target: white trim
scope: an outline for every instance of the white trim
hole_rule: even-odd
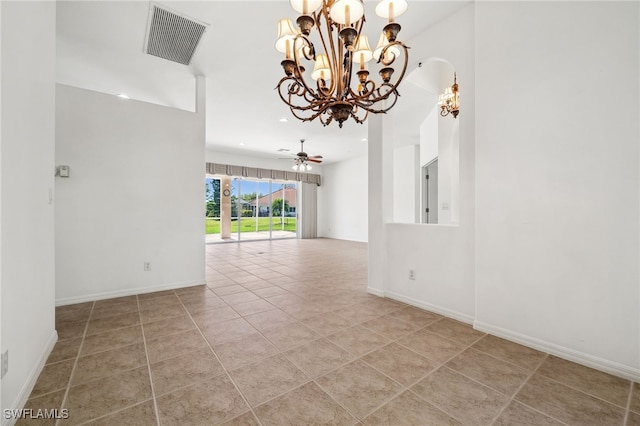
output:
[[[400,301],[419,308],[426,310],[472,325],[474,322],[473,316],[467,314],[424,302],[419,300],[392,292],[382,292],[381,296]],[[368,288],[369,293],[377,294],[371,291],[372,289]]]
[[[161,285],[151,287],[135,288],[114,291],[77,296],[66,298],[56,299],[55,306],[61,306],[92,301],[100,300],[133,295],[149,293],[159,291],[178,289],[188,287],[206,284],[201,280],[196,280],[192,281],[188,281]]]
[[[367,293],[375,295],[381,297],[385,297],[385,294],[383,290],[378,289],[371,287],[367,287]]]
[[[519,333],[486,323],[475,321],[474,326],[475,329],[536,349],[585,366],[609,373],[636,382],[640,382],[640,368],[636,368],[594,356],[559,345],[528,336]]]
[[[473,325],[474,329],[556,356],[585,366],[636,382],[640,382],[640,368],[636,368],[594,356],[562,346],[528,336],[509,330],[474,320],[472,316],[445,308],[434,305],[392,292],[387,292],[368,286],[367,292],[374,295],[388,298],[406,303],[410,305]]]
[[[44,368],[46,361],[51,353],[58,339],[57,331],[54,329],[47,343],[44,347],[36,363],[27,378],[22,388],[18,394],[12,406],[7,408],[13,410],[18,410],[24,407],[33,389],[39,376]],[[7,426],[14,425],[18,419],[11,418],[6,420],[3,415],[2,426]]]

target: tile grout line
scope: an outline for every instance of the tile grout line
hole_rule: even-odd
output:
[[[319,383],[317,382],[317,378],[313,380],[313,384],[314,383],[333,401],[355,419],[356,419],[358,423],[362,423],[361,421],[362,419],[354,413],[351,412],[347,407],[342,404],[327,390]]]
[[[370,350],[360,355],[356,355],[340,344],[329,339],[325,335],[320,338],[326,340],[330,343],[345,351],[349,354],[355,356],[355,358],[325,373],[321,376],[312,379],[325,393],[357,419],[361,420],[367,417],[386,404],[410,388],[398,382],[374,366],[361,359],[367,355],[373,353],[396,342],[395,340],[391,340],[387,343],[379,347]],[[368,412],[361,418],[357,416],[341,404],[326,390],[316,381],[318,378],[334,372],[357,361],[360,361],[400,386],[400,390],[392,395],[389,399],[385,400],[381,405]],[[362,326],[362,323],[358,323],[332,334],[336,334],[357,326]],[[425,378],[440,367],[439,365],[437,368],[423,376],[420,380]],[[375,334],[387,338],[383,335],[367,328],[370,331]],[[290,349],[290,350],[302,346],[301,345]],[[286,353],[282,352],[285,357],[286,357]],[[430,360],[430,358],[425,357],[425,358]],[[313,341],[320,340],[321,339],[317,339]],[[294,365],[296,364],[292,361],[291,361]],[[423,357],[423,355],[417,354]]]
[[[93,311],[95,308],[95,302],[94,300],[91,309],[87,318],[84,330],[82,335],[82,339],[72,368],[61,404],[61,409],[64,408],[66,402],[71,388],[71,383],[84,345],[86,336]],[[61,425],[61,419],[57,419],[55,425]],[[69,417],[71,417],[71,413],[69,413]]]
[[[410,388],[414,386],[419,382],[423,380],[429,376],[434,372],[444,365],[440,363],[429,358],[425,357],[421,355],[420,356],[428,360],[428,361],[432,361],[436,363],[436,367],[426,373],[419,376],[419,378],[412,381],[407,385],[398,382],[394,379],[389,376],[384,372],[368,362],[363,359],[362,358],[373,352],[369,352],[368,354],[363,355],[360,359],[369,366],[387,377],[395,381],[405,388],[405,390],[410,390]],[[382,349],[388,346],[396,342],[391,342],[390,344],[378,349]]]
[[[308,383],[313,382],[330,398],[341,407],[355,419],[360,421],[360,418],[354,414],[341,404],[315,380],[317,379],[309,376],[291,360],[286,356],[285,352],[263,334],[262,330],[259,330],[249,323],[264,339],[275,347],[278,351],[278,353],[273,355],[267,356],[256,362],[239,368],[244,368],[248,366],[255,365],[269,358],[277,355],[281,355],[296,368],[302,372],[305,376],[309,377],[310,380],[292,389],[286,391],[281,394],[262,402],[259,406],[284,395]],[[273,305],[279,310],[290,316],[294,319],[294,323],[298,323],[312,332],[318,334],[319,338],[311,341],[315,341],[326,337],[307,326],[298,319],[289,314],[280,307]],[[330,371],[336,370],[356,360],[352,360]],[[240,317],[246,321],[242,315],[234,309],[231,305],[227,304],[230,308],[240,315]],[[262,424],[261,420],[258,418],[250,404],[248,404],[258,421]],[[348,353],[351,354],[348,350],[335,343],[331,342]],[[303,344],[287,349],[287,351],[303,346]],[[287,290],[288,294],[298,295]],[[269,301],[258,295],[256,295],[267,302]]]
[[[90,335],[86,335],[91,318],[91,312],[90,314],[83,337],[78,337],[82,339],[81,346],[78,351],[77,360],[82,357],[81,354],[84,347],[86,338],[89,338],[102,335],[109,332],[122,330],[126,328],[142,327],[142,323],[137,323],[133,325],[110,329]],[[115,413],[117,413],[133,407],[143,402],[147,402],[145,401],[139,402],[123,407],[117,409],[111,412],[106,413],[95,418],[85,420],[79,424],[84,425],[99,419],[105,418]],[[104,376],[92,379],[88,381],[79,383],[73,386],[70,385],[69,388],[82,385],[93,383],[97,381],[111,377],[119,373],[130,371],[144,366],[142,364],[141,366],[130,368]],[[132,310],[131,312],[119,313],[105,317],[93,318],[96,320],[111,318],[134,313]],[[103,350],[86,354],[83,357],[87,357],[115,350],[111,347],[110,348]],[[140,344],[140,341],[119,346],[115,349],[118,349]],[[75,371],[75,367],[76,363],[74,366],[74,373]]]
[[[482,336],[471,343],[466,345],[463,349],[447,358],[442,362],[437,361],[399,343],[397,344],[427,359],[440,364],[431,371],[415,382],[411,386],[407,386],[407,390],[426,403],[446,414],[452,418],[464,423],[463,421],[459,419],[453,414],[436,404],[427,400],[413,390],[411,388],[421,381],[430,376],[442,368],[446,368],[476,383],[502,394],[502,392],[496,390],[491,387],[476,380],[446,366],[446,364],[461,354],[469,349],[480,340],[486,336]],[[438,336],[443,337],[456,343],[462,343],[449,338],[439,335]],[[422,328],[421,330],[439,321],[438,320]]]
[[[516,396],[524,387],[538,370],[542,365],[547,358],[549,354],[545,354],[545,355],[540,361],[536,367],[532,369],[532,370],[514,392],[513,394],[508,400],[506,404],[497,414],[490,423],[493,424],[499,418],[507,407],[514,401]],[[541,413],[541,411],[535,410]]]
[[[407,346],[397,340],[393,342],[397,344],[403,348],[408,350],[423,357],[443,365],[450,361],[462,353],[470,348],[482,338],[480,338],[471,343],[466,345],[463,343],[444,336],[438,335],[438,337],[441,337],[454,343],[463,345],[464,349],[461,350],[450,356],[441,362],[427,356],[410,347]],[[425,329],[426,326],[421,329],[416,331],[417,332]],[[402,336],[401,339],[405,338],[407,336]]]
[[[528,376],[510,398],[503,392],[477,380],[463,373],[448,367],[446,364],[468,350],[473,348],[474,345],[489,334],[485,334],[468,344],[461,350],[452,355],[443,362],[436,361],[400,343],[396,340],[392,342],[397,344],[403,348],[434,362],[440,364],[431,371],[410,385],[406,386],[406,389],[427,403],[445,413],[453,418],[457,419],[457,417],[437,405],[428,401],[411,389],[416,384],[425,379],[436,371],[444,367],[470,380],[475,383],[507,397],[507,402],[500,410],[492,422],[493,423],[500,415],[513,399],[519,390],[528,380]],[[431,325],[439,322],[442,318],[441,318],[413,332],[417,332],[426,329]],[[451,341],[458,343],[463,343],[429,330],[430,332]],[[521,367],[496,357],[492,356],[492,358],[505,362],[515,366],[524,371]],[[537,370],[546,356],[534,370]],[[388,401],[376,409],[378,409],[391,401]],[[370,366],[379,371],[375,366]],[[376,411],[374,409],[369,415]],[[383,375],[385,373],[380,371]]]
[[[380,370],[379,369],[363,360],[362,357],[357,359],[373,369],[380,374],[387,378],[400,385],[400,389],[383,402],[369,411],[364,414],[360,420],[363,420],[367,417],[371,415],[381,408],[386,405],[405,392],[410,390],[408,386],[398,382],[394,379],[390,377]],[[435,369],[422,377],[420,380],[429,376]]]
[[[488,389],[501,395],[506,397],[506,401],[504,405],[499,409],[497,413],[492,419],[491,424],[498,418],[511,401],[511,397],[510,397],[503,392],[496,389],[473,378],[466,375],[461,372],[457,371],[446,365],[450,361],[455,357],[452,357],[440,366],[438,369],[444,368],[469,380],[476,384]],[[423,400],[433,405],[441,410],[446,412],[445,410],[434,403],[428,401],[423,397],[414,391],[413,392],[419,397]],[[462,421],[452,414],[451,416],[457,419],[462,422]]]
[[[77,426],[83,426],[92,424],[96,421],[105,419],[115,414],[118,414],[143,403],[153,400],[149,399],[119,408],[111,412],[101,415],[98,417],[86,420],[81,423],[77,424]]]
[[[224,364],[223,364],[218,355],[213,348],[213,345],[208,340],[193,317],[191,313],[184,305],[178,294],[176,294],[180,304],[185,310],[188,316],[211,351],[222,368],[224,372],[231,382],[236,390],[242,398],[245,403],[254,417],[258,422],[260,426],[263,426],[262,422],[255,413],[254,409],[229,372]],[[223,300],[231,309],[233,309],[227,302]],[[239,416],[236,416],[226,421],[232,420]],[[215,294],[212,290],[207,287],[208,291],[210,291]]]
[[[621,406],[606,400],[598,396],[577,388],[571,385],[545,375],[541,375],[546,379],[566,387],[614,406],[622,408]],[[504,362],[516,367],[522,371],[526,371],[526,369],[512,362],[499,357],[492,354],[473,347],[480,340],[487,336],[491,336],[489,333],[474,342],[462,352],[472,349],[499,361]],[[538,351],[544,355],[536,366],[510,398],[509,403],[514,400],[516,395],[539,369],[544,362],[550,355],[547,353]],[[490,386],[480,382],[450,367],[446,367],[459,374],[502,394],[504,393]],[[522,404],[546,416],[565,424],[565,423],[548,414],[527,405]],[[503,412],[506,406],[500,411]],[[449,362],[452,358],[445,362]]]
[[[597,395],[590,393],[587,391],[578,388],[570,384],[566,383],[554,378],[548,376],[544,374],[540,373],[540,374],[544,379],[560,385],[582,394],[598,400],[614,407],[624,410],[626,409],[626,402],[624,407],[622,406],[607,400]],[[628,380],[633,386],[633,381],[626,379],[623,380]],[[551,353],[546,355],[551,356]],[[617,375],[613,377],[618,377]]]
[[[138,313],[139,317],[143,343],[145,352],[145,356],[147,364],[147,371],[149,376],[151,391],[151,395],[153,403],[154,410],[156,418],[156,425],[159,426],[161,425],[160,418],[160,414],[158,406],[155,392],[155,388],[153,378],[147,345],[147,340],[145,335],[144,326],[142,322],[142,316],[140,310],[140,299],[136,294],[136,301],[138,308]]]
[[[632,398],[633,397],[634,383],[633,381],[630,381],[629,392],[627,400],[625,414],[623,420],[623,425],[627,425],[628,424],[630,415]]]
[[[279,397],[288,393],[305,385],[309,383],[313,383],[317,386],[334,402],[343,409],[350,415],[355,419],[359,421],[360,419],[346,407],[338,401],[337,401],[333,395],[322,387],[317,381],[317,379],[338,370],[351,363],[356,359],[348,361],[329,371],[317,377],[312,377],[307,374],[290,359],[287,357],[286,353],[281,351],[280,353],[290,362],[306,375],[310,377],[310,381],[283,393],[284,394],[277,396]],[[261,405],[266,403],[277,398],[276,397],[262,403]],[[323,337],[312,341],[314,342],[322,339],[327,340]],[[347,350],[337,345],[336,346],[344,350],[351,355]],[[287,351],[291,350],[296,348],[292,348]]]
[[[482,338],[476,341],[469,349],[473,349],[473,350],[491,358],[495,360],[503,362],[515,367],[525,372],[527,371],[527,368],[521,366],[511,361],[493,354],[474,347],[478,342],[486,337],[490,336],[497,337],[489,334],[485,334]],[[537,351],[546,356],[541,358],[542,360],[546,359],[547,353]],[[537,366],[533,368],[537,370]]]
[[[458,419],[453,413],[451,413],[447,410],[433,403],[428,401],[423,397],[413,390],[412,389],[408,389],[408,391],[420,400],[429,405],[444,413],[448,416],[457,421],[462,425],[465,423],[463,421]],[[425,378],[432,374],[432,372],[425,376]]]
[[[552,419],[562,424],[566,424],[566,423],[549,414],[529,405],[515,399],[518,394],[530,380],[537,372],[541,367],[544,362],[548,359],[549,355],[550,354],[544,353],[544,356],[523,382],[516,390],[508,402],[493,420],[492,423],[493,424],[510,404],[514,401],[527,407],[532,410]]]

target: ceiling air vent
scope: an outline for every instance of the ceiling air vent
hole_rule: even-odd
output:
[[[172,61],[187,65],[190,63],[197,46],[206,29],[206,25],[185,17],[152,4],[150,14],[151,18],[148,28],[146,48],[146,53]]]

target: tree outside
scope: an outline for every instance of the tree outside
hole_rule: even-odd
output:
[[[272,204],[272,208],[273,216],[275,217],[279,216],[283,216],[283,213],[288,213],[290,209],[289,204],[287,201],[280,198],[278,198],[273,200]]]
[[[207,179],[205,184],[206,190],[206,217],[220,217],[220,180],[216,179]]]

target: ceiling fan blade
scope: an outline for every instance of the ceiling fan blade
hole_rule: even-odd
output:
[[[324,157],[320,155],[316,155],[314,156],[310,156],[307,158],[312,158],[321,159]]]
[[[312,158],[308,158],[307,161],[317,163],[322,163],[322,160]]]

